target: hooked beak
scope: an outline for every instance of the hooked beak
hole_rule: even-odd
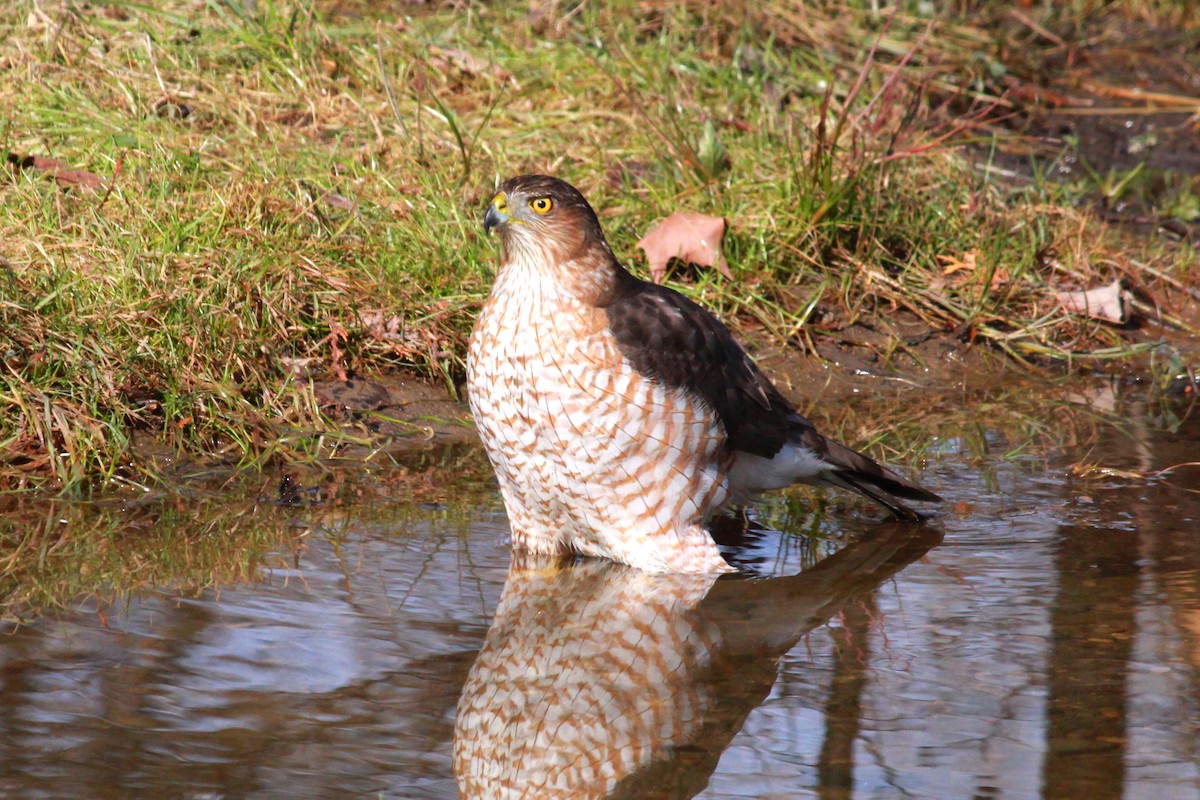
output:
[[[498,227],[507,223],[510,219],[506,213],[508,209],[507,199],[503,193],[499,193],[493,199],[486,212],[484,219],[484,226],[485,232],[490,232],[492,228]]]

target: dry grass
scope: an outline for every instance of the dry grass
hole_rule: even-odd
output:
[[[733,221],[725,248],[737,281],[696,274],[686,289],[755,332],[811,350],[852,323],[880,326],[899,312],[1022,359],[1128,355],[1136,349],[1127,333],[1062,313],[1051,288],[1133,275],[1144,288],[1160,284],[1141,268],[1184,281],[1195,261],[1187,250],[1130,245],[1091,219],[1061,188],[1040,182],[998,183],[958,148],[970,140],[985,157],[1013,103],[991,66],[1008,33],[960,19],[878,14],[867,4],[765,4],[751,20],[722,5],[657,4],[434,7],[413,15],[408,5],[279,1],[84,5],[21,0],[0,10],[0,120],[11,167],[0,183],[0,486],[94,488],[153,482],[158,478],[138,456],[137,439],[255,464],[313,449],[313,433],[336,429],[320,412],[308,380],[404,367],[454,384],[474,311],[487,288],[494,254],[477,221],[496,179],[523,171],[552,171],[578,184],[600,209],[615,248],[636,264],[632,243],[658,218],[678,208],[719,214]],[[1087,9],[1045,12],[1041,22],[1060,29]],[[1163,0],[1147,14],[1188,14]],[[33,164],[31,156],[60,158],[63,166]]]

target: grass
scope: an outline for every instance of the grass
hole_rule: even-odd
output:
[[[725,247],[736,281],[679,272],[687,292],[716,308],[748,334],[814,351],[849,325],[887,326],[898,313],[1021,360],[1122,358],[1143,347],[1126,332],[1063,313],[1051,290],[1133,276],[1142,287],[1188,283],[1196,258],[1187,247],[1130,241],[1096,221],[1081,200],[1095,188],[1033,179],[999,183],[987,167],[1012,142],[1001,118],[1016,113],[1001,79],[1015,68],[1003,58],[1041,63],[1097,3],[1080,2],[1019,12],[1029,24],[1013,24],[1008,3],[968,4],[934,20],[911,9],[876,11],[868,1],[800,6],[769,1],[748,18],[732,4],[465,5],[424,9],[351,2],[53,3],[19,0],[0,9],[0,147],[10,155],[0,183],[0,487],[88,491],[159,482],[157,468],[139,453],[141,442],[258,465],[313,450],[316,432],[336,441],[338,426],[323,415],[310,381],[405,368],[453,386],[461,379],[465,339],[489,282],[496,248],[482,236],[479,215],[497,180],[523,171],[551,171],[579,185],[599,210],[616,251],[640,269],[634,243],[655,221],[677,208],[719,214],[733,222]],[[1189,3],[1156,2],[1106,5],[1095,26],[1138,15],[1177,26],[1191,13]],[[1094,182],[1122,192],[1133,181],[1099,170]],[[1181,208],[1200,191],[1189,183],[1171,195]]]

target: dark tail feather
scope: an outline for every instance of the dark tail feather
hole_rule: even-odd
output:
[[[868,457],[834,441],[826,439],[823,458],[840,469],[826,477],[828,482],[857,492],[887,508],[898,519],[911,522],[921,522],[925,516],[903,504],[900,499],[927,502],[942,502],[942,497],[911,482]]]
[[[928,517],[915,510],[871,485],[858,476],[848,473],[833,473],[826,478],[830,484],[855,491],[887,508],[897,519],[908,522],[922,522]]]

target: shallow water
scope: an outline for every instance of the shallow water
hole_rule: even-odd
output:
[[[1184,467],[1162,476],[1147,473],[1200,458],[1200,424],[1139,400],[1103,395],[1112,410],[1084,445],[1053,444],[1014,455],[998,431],[939,440],[921,481],[948,497],[947,512],[926,528],[875,522],[874,511],[840,503],[816,524],[820,539],[728,522],[722,530],[728,554],[755,578],[653,577],[603,563],[510,565],[506,521],[493,502],[457,520],[432,507],[425,517],[351,505],[331,514],[301,508],[293,514],[314,524],[299,550],[275,561],[259,582],[230,585],[192,597],[151,589],[127,605],[42,615],[0,638],[0,796],[18,798],[618,797],[631,798],[1199,798],[1200,775],[1200,468]],[[1067,472],[1080,461],[1124,472],[1084,480]],[[754,511],[760,524],[785,513],[778,501]]]

